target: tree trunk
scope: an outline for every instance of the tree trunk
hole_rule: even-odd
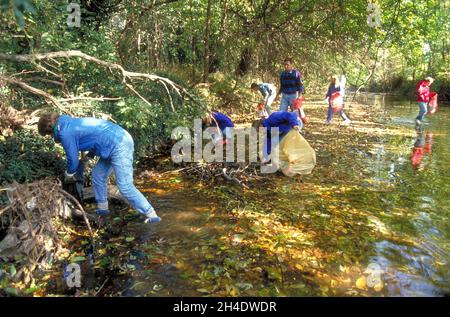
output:
[[[211,17],[211,9],[212,1],[208,0],[205,27],[204,48],[204,55],[203,76],[203,82],[207,82],[207,80],[209,73],[209,53],[210,55],[209,48],[210,31]]]
[[[239,64],[237,69],[236,70],[236,74],[237,76],[241,76],[245,75],[249,71],[251,64],[252,59],[253,51],[251,48],[247,47],[242,50]]]

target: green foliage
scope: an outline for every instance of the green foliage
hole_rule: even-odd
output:
[[[237,112],[241,111],[245,112],[254,111],[255,101],[260,101],[261,96],[255,97],[250,88],[252,82],[252,78],[248,76],[242,78],[238,78],[219,72],[210,75],[209,79],[211,83],[210,91],[211,95],[209,99],[212,103],[209,107],[226,110],[230,112]]]
[[[1,0],[0,3],[0,10],[7,10],[11,9],[20,28],[24,28],[25,26],[25,13],[28,12],[33,14],[37,13],[31,1],[29,0]]]
[[[59,176],[65,169],[65,161],[57,154],[55,144],[51,139],[41,137],[32,131],[17,131],[13,136],[0,139],[0,184],[10,183],[14,181],[21,182],[28,182],[49,176]]]
[[[448,94],[448,75],[449,63],[447,42],[449,37],[448,5],[438,0],[422,2],[380,0],[376,2],[381,12],[382,28],[370,28],[367,23],[367,3],[359,0],[332,2],[326,0],[286,1],[214,1],[211,5],[211,31],[209,45],[209,89],[199,89],[208,102],[208,109],[216,108],[229,113],[244,112],[250,113],[259,98],[248,89],[252,80],[277,83],[284,56],[293,56],[296,67],[302,71],[307,94],[324,93],[328,77],[333,73],[347,73],[349,86],[370,88],[378,90],[399,90],[412,93],[417,79],[429,73],[437,78],[434,87],[441,95]],[[205,58],[204,30],[207,19],[207,0],[179,1],[151,6],[147,1],[139,0],[125,2],[101,1],[81,1],[82,19],[80,28],[67,26],[67,3],[62,1],[0,0],[0,53],[25,54],[77,49],[102,60],[121,64],[128,70],[158,74],[172,79],[184,87],[194,86],[198,83]],[[135,139],[139,157],[162,150],[169,145],[170,133],[174,127],[181,125],[191,126],[193,119],[202,116],[207,107],[194,90],[189,91],[197,100],[182,98],[169,87],[170,98],[164,85],[148,81],[130,81],[136,91],[151,104],[145,102],[123,84],[121,73],[78,58],[41,62],[41,68],[32,63],[2,62],[0,72],[8,76],[14,74],[31,85],[59,98],[75,96],[104,96],[121,98],[121,101],[81,101],[67,105],[77,116],[99,116],[100,112],[107,114],[132,133]],[[39,109],[45,105],[42,99],[15,87],[8,87],[8,103],[19,109]],[[10,165],[4,177],[10,180],[17,176],[22,181],[33,179],[36,175],[26,169],[20,160]],[[33,78],[39,77],[62,82],[63,87]],[[175,78],[174,74],[180,74],[184,79]]]
[[[180,125],[191,125],[193,118],[202,116],[205,108],[204,103],[197,97],[195,91],[189,91],[195,100],[182,98],[169,86],[170,99],[166,88],[161,84],[148,81],[141,81],[133,84],[134,89],[152,105],[146,103],[122,83],[121,74],[83,59],[74,58],[58,59],[58,65],[44,66],[57,74],[62,74],[58,81],[64,81],[64,88],[41,80],[30,81],[32,86],[45,91],[59,98],[71,96],[84,96],[88,97],[103,96],[121,98],[118,102],[106,101],[84,100],[66,104],[75,116],[100,116],[100,112],[109,115],[119,124],[131,132],[135,139],[139,155],[151,154],[156,150],[163,150],[163,146],[170,138],[171,129]],[[44,0],[35,3],[36,9],[34,20],[27,24],[24,30],[17,30],[10,18],[0,18],[6,24],[0,24],[0,30],[7,35],[0,39],[0,52],[18,53],[43,52],[77,49],[104,61],[123,64],[118,55],[115,41],[120,32],[117,28],[111,28],[108,19],[99,18],[93,29],[92,19],[96,19],[93,14],[87,19],[85,11],[90,8],[82,6],[83,13],[81,28],[69,28],[66,23],[67,13],[65,4]],[[46,105],[43,100],[28,92],[18,89],[10,99],[10,103],[16,108],[39,109]],[[1,71],[5,73],[16,73],[24,71],[36,71],[35,65],[26,63],[8,63]],[[129,70],[153,72],[143,67],[143,62],[130,65],[125,63],[124,66]],[[171,78],[183,87],[189,87],[188,83],[169,74],[161,72],[155,72],[162,76]],[[47,75],[53,80],[54,75],[43,72],[39,75]],[[172,110],[171,101],[176,111]]]
[[[111,113],[113,117],[117,122],[131,133],[135,141],[136,147],[136,152],[138,156],[150,155],[167,149],[170,144],[171,131],[178,126],[183,126],[192,127],[194,118],[201,118],[205,112],[206,107],[200,99],[190,100],[183,100],[179,95],[172,91],[170,95],[172,99],[170,99],[168,94],[164,87],[156,83],[146,83],[139,86],[135,86],[141,93],[151,104],[149,105],[141,99],[136,96],[129,96],[118,102],[109,105],[103,104],[103,110]],[[192,90],[190,93],[196,95]]]

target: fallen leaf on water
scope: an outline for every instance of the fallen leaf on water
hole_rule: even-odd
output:
[[[377,292],[380,292],[383,288],[384,286],[382,281],[381,280],[379,284],[378,282],[378,284],[374,286],[374,290]]]
[[[282,280],[282,278],[281,273],[279,268],[275,267],[268,267],[267,270],[268,273],[270,278],[277,280]]]
[[[362,289],[362,290],[366,289],[367,284],[366,279],[367,278],[363,276],[359,278],[358,279],[356,282],[356,286],[358,289]]]
[[[86,258],[83,256],[77,256],[73,258],[72,261],[75,262],[80,262],[85,260]]]

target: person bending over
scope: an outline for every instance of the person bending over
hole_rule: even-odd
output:
[[[105,120],[93,118],[77,118],[66,115],[60,115],[54,112],[40,116],[38,124],[39,134],[43,136],[52,135],[56,143],[61,143],[65,151],[67,160],[67,169],[65,173],[65,181],[69,182],[74,180],[80,165],[79,156],[79,151],[89,151],[89,157],[98,156],[99,160],[92,172],[92,179],[97,206],[96,213],[100,215],[109,215],[107,191],[107,182],[112,170],[115,174],[118,188],[122,195],[129,203],[135,209],[146,217],[145,223],[155,223],[161,221],[150,203],[134,185],[133,180],[133,163],[134,143],[130,134],[120,126]]]

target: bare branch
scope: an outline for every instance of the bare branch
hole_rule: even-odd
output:
[[[176,112],[173,102],[171,95],[167,86],[163,81],[162,84],[163,84],[166,91],[169,97],[171,105],[173,112]]]
[[[77,50],[72,50],[70,51],[63,51],[44,53],[30,55],[32,54],[17,55],[0,53],[0,59],[13,61],[26,62],[31,62],[48,59],[64,58],[79,57],[105,67],[118,70],[122,76],[122,81],[124,84],[127,78],[145,78],[149,80],[166,84],[172,87],[180,96],[186,95],[193,99],[194,99],[185,89],[167,78],[162,77],[152,74],[126,71],[121,65],[114,63],[101,60]]]
[[[64,113],[71,114],[68,110],[64,108],[56,98],[50,94],[44,91],[29,85],[20,80],[0,75],[0,80],[4,81],[10,84],[19,86],[21,88],[36,95],[38,95],[42,97],[48,102],[49,102],[55,106]]]
[[[52,84],[63,87],[65,84],[62,82],[51,80],[45,78],[39,77],[30,77],[26,78],[22,78],[21,80],[25,82],[30,81],[39,81],[47,83]]]
[[[134,93],[142,100],[148,105],[151,106],[153,105],[146,99],[142,96],[129,84],[125,83],[126,86]]]
[[[115,101],[123,99],[119,97],[85,97],[79,96],[77,97],[65,98],[57,100],[60,102],[67,102],[80,100],[84,100],[103,101]]]

